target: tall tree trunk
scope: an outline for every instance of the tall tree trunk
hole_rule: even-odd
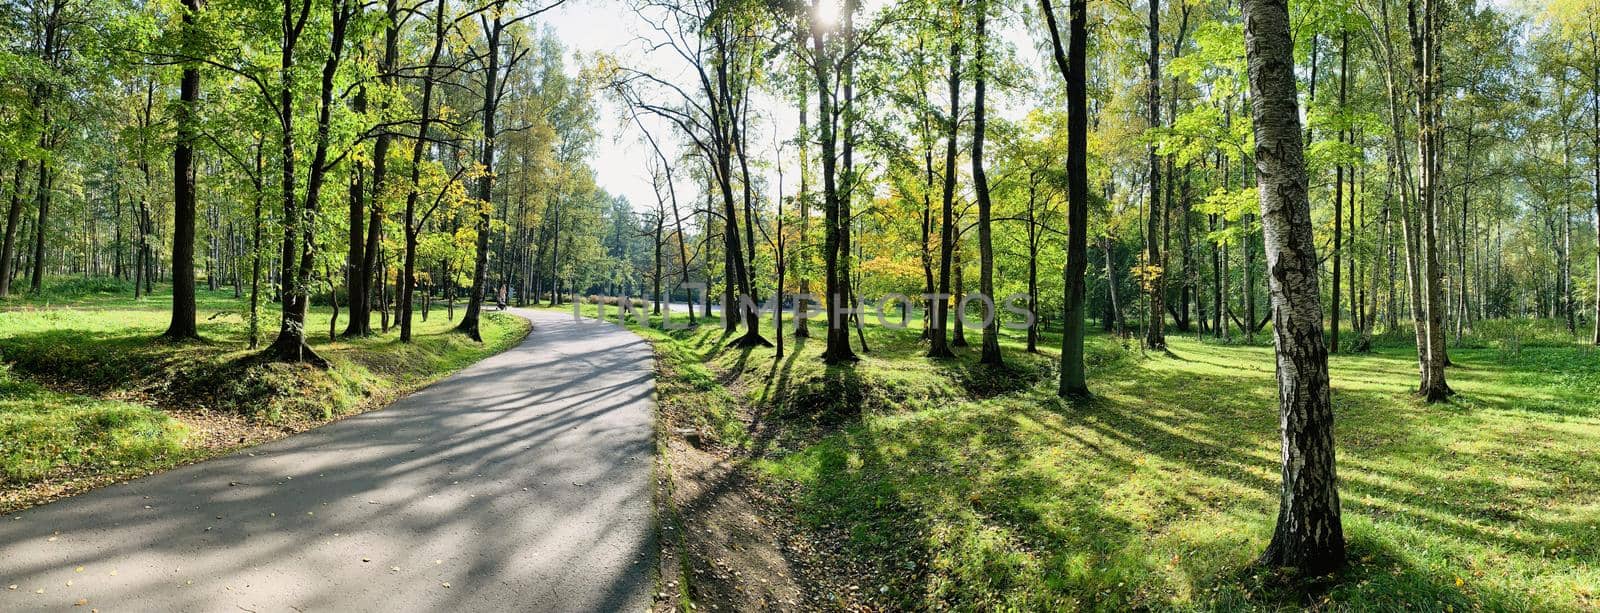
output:
[[[1340,569],[1346,556],[1340,513],[1327,350],[1324,344],[1315,241],[1310,211],[1294,69],[1293,46],[1286,0],[1244,0],[1243,6],[1253,114],[1261,214],[1272,301],[1282,437],[1282,484],[1279,513],[1274,535],[1261,561],[1268,566],[1293,568],[1305,576],[1317,576]]]
[[[253,177],[254,188],[252,215],[253,219],[251,250],[252,271],[248,323],[249,349],[258,349],[260,340],[259,323],[260,283],[262,272],[262,249],[263,219],[262,206],[265,195],[264,182],[265,163],[264,150],[265,142],[257,140],[255,148],[255,173]]]
[[[986,78],[985,54],[988,5],[987,0],[979,0],[976,4],[976,29],[974,66],[975,81],[974,98],[974,126],[971,159],[974,185],[977,200],[980,261],[980,291],[990,306],[981,337],[980,363],[995,366],[1003,364],[998,338],[999,330],[998,309],[995,304],[994,277],[994,258],[992,241],[991,212],[992,206],[988,180],[984,166],[984,145],[986,126],[985,108]]]
[[[800,187],[797,195],[800,227],[798,253],[806,253],[810,229],[810,215],[809,168],[808,145],[810,140],[808,88],[801,85],[798,108],[799,118],[799,137],[797,141],[798,150]],[[807,260],[802,255],[798,289],[802,298],[795,301],[794,336],[797,340],[810,338],[808,319],[810,284],[809,274],[804,265]],[[777,345],[782,346],[782,337],[780,332]],[[685,256],[684,267],[687,272],[688,262]],[[799,44],[803,49],[804,43],[803,38]],[[680,227],[680,246],[682,236]],[[780,280],[780,293],[782,285]]]
[[[1451,393],[1445,379],[1446,351],[1444,324],[1443,272],[1439,259],[1438,214],[1440,157],[1438,148],[1441,142],[1439,102],[1437,98],[1438,70],[1438,43],[1437,38],[1438,0],[1422,0],[1421,15],[1417,11],[1416,0],[1409,0],[1419,123],[1418,138],[1419,162],[1421,169],[1419,191],[1421,234],[1420,254],[1425,286],[1423,309],[1427,355],[1421,395],[1429,402],[1444,401]]]
[[[830,364],[850,362],[857,359],[849,343],[847,324],[841,318],[838,307],[839,301],[849,299],[841,289],[848,287],[848,279],[843,278],[838,265],[842,252],[839,238],[841,198],[837,165],[837,138],[838,120],[834,98],[835,67],[824,30],[819,24],[812,24],[813,71],[818,93],[818,121],[821,127],[820,139],[821,143],[824,213],[824,260],[827,309],[827,325],[824,361]]]
[[[30,289],[34,294],[42,291],[42,283],[45,272],[45,246],[48,224],[49,209],[52,199],[54,175],[47,162],[41,161],[38,166],[37,183],[35,197],[38,216],[33,228],[34,246],[32,262],[33,271],[30,280]]]
[[[12,178],[12,184],[3,242],[0,246],[0,298],[9,297],[10,287],[14,272],[13,268],[18,230],[22,222],[21,214],[23,207],[22,193],[24,184],[23,179],[27,172],[27,160],[19,159],[16,164],[15,173]]]
[[[182,70],[177,118],[177,138],[173,157],[174,165],[173,293],[170,325],[163,336],[174,339],[198,339],[194,265],[196,194],[196,173],[194,157],[200,78],[198,65],[190,61]],[[198,36],[194,23],[201,6],[200,0],[184,0],[182,26],[185,47],[194,47],[190,40]]]
[[[1343,211],[1345,196],[1346,170],[1344,164],[1336,164],[1336,174],[1333,227],[1334,232],[1331,257],[1332,261],[1332,304],[1330,310],[1330,335],[1328,345],[1328,353],[1338,353],[1340,343],[1341,277],[1341,254],[1343,243]],[[1346,30],[1342,32],[1340,49],[1339,112],[1343,112],[1347,97],[1349,56],[1349,34]],[[1346,129],[1342,125],[1337,132],[1338,143],[1344,144],[1346,137]]]
[[[504,0],[497,0],[487,37],[484,101],[482,107],[483,132],[479,162],[486,171],[478,180],[476,198],[481,201],[477,222],[476,256],[474,265],[473,282],[466,311],[456,329],[478,343],[482,341],[479,322],[487,283],[486,279],[493,189],[497,107],[500,94],[499,74],[500,70],[499,43],[503,30],[502,13],[505,5]],[[409,279],[404,293],[410,294]]]
[[[1029,308],[1035,311],[1036,316],[1031,318],[1027,330],[1027,341],[1026,352],[1037,353],[1040,327],[1037,315],[1039,299],[1038,274],[1038,260],[1040,248],[1040,230],[1038,226],[1037,213],[1038,179],[1036,171],[1029,178],[1029,193],[1026,213],[1028,256],[1027,291]]]
[[[1068,186],[1068,235],[1066,264],[1063,271],[1065,294],[1062,363],[1058,392],[1062,397],[1083,397],[1088,395],[1084,359],[1085,314],[1084,295],[1087,264],[1087,210],[1088,206],[1087,143],[1088,122],[1086,80],[1087,16],[1087,0],[1070,0],[1068,49],[1063,54],[1061,37],[1050,0],[1041,0],[1041,5],[1050,33],[1055,62],[1067,85],[1068,101],[1068,149],[1066,162]],[[1110,250],[1107,243],[1107,282],[1115,284],[1110,272]],[[1116,292],[1112,287],[1109,298],[1114,305]]]
[[[935,358],[952,358],[954,354],[950,347],[947,329],[949,300],[951,292],[951,269],[955,235],[954,193],[957,179],[956,166],[960,117],[961,51],[961,37],[957,34],[952,36],[949,51],[948,85],[950,105],[946,128],[946,148],[941,216],[938,290],[933,301],[934,311],[930,318],[934,327],[928,356]],[[956,5],[958,11],[962,1],[957,0]]]
[[[327,161],[329,146],[335,76],[343,56],[347,26],[355,11],[346,0],[337,0],[334,5],[329,43],[329,53],[324,61],[318,100],[315,143],[309,165],[303,203],[295,204],[294,130],[292,125],[294,90],[292,80],[296,43],[311,8],[311,0],[304,0],[297,15],[292,3],[286,2],[283,23],[285,38],[281,58],[283,69],[279,104],[282,130],[284,219],[285,235],[281,263],[283,282],[292,287],[284,293],[284,305],[279,335],[266,352],[275,359],[292,362],[309,362],[324,368],[329,363],[306,344],[305,324],[310,300],[311,276],[315,262],[314,228],[307,221],[315,217],[320,203],[320,194],[329,168]]]
[[[404,280],[405,288],[396,298],[399,305],[400,340],[404,344],[412,341],[412,286],[416,277],[418,235],[425,220],[418,220],[417,205],[422,161],[432,120],[433,97],[437,64],[442,53],[447,30],[448,3],[444,0],[439,0],[433,22],[434,29],[432,49],[422,85],[417,138],[412,142],[410,184],[405,203],[403,236],[404,241],[400,279]],[[388,327],[387,308],[384,304],[382,327],[386,331]],[[446,288],[450,287],[447,266],[445,267]],[[370,249],[367,258],[377,264]],[[453,320],[453,301],[450,310]]]
[[[373,289],[386,216],[384,197],[388,171],[386,162],[394,139],[389,130],[383,130],[374,139],[371,182],[365,243],[361,250],[356,276],[361,287],[358,293],[353,289],[349,323],[345,332],[347,336],[364,336],[372,334],[371,318]],[[398,58],[400,15],[398,0],[387,0],[385,4],[386,25],[384,37],[384,54],[378,67],[380,84],[393,86]]]
[[[1158,237],[1164,216],[1161,194],[1162,179],[1161,160],[1156,145],[1149,146],[1148,194],[1149,212],[1146,239],[1147,247],[1145,269],[1145,278],[1149,300],[1148,324],[1146,330],[1145,345],[1152,350],[1163,350],[1166,346],[1164,334],[1164,289],[1165,272],[1162,268],[1162,254]],[[1154,129],[1162,126],[1160,73],[1160,0],[1149,0],[1148,116],[1150,128]]]
[[[1594,22],[1591,18],[1589,34],[1591,49],[1591,58],[1594,63],[1591,69],[1591,116],[1593,132],[1593,144],[1596,155],[1592,156],[1592,167],[1594,178],[1594,206],[1596,213],[1600,216],[1600,32],[1596,31]],[[1594,332],[1592,342],[1600,346],[1600,291],[1596,291],[1594,308]],[[1596,281],[1600,284],[1600,249],[1596,251]],[[1600,224],[1596,225],[1597,241],[1600,241]]]
[[[365,169],[359,165],[352,165],[348,196],[348,245],[344,268],[350,314],[343,336],[350,337],[363,336],[358,312],[370,285],[363,269],[365,261],[365,244],[366,200]],[[357,94],[356,106],[359,112],[366,112],[365,92],[360,90]]]

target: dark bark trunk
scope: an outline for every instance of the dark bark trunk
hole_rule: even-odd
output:
[[[960,116],[961,54],[960,35],[952,36],[949,53],[948,83],[950,110],[946,119],[946,149],[940,227],[938,288],[933,303],[934,308],[931,317],[933,328],[928,356],[935,358],[951,358],[955,355],[951,349],[947,328],[949,321],[948,310],[951,292],[951,272],[955,235],[954,194],[957,180],[956,165]],[[957,7],[962,3],[958,0]]]
[[[837,163],[837,138],[838,118],[833,97],[835,78],[830,47],[821,28],[814,27],[812,33],[814,75],[818,92],[818,121],[821,127],[821,141],[824,217],[824,262],[827,326],[823,359],[830,364],[851,362],[857,359],[849,343],[848,330],[839,313],[839,303],[847,299],[848,279],[841,273],[839,263],[841,249],[839,236],[841,201]]]
[[[48,224],[49,209],[52,199],[54,175],[47,163],[41,162],[38,167],[38,178],[35,197],[37,210],[37,220],[33,227],[34,249],[31,263],[33,270],[30,280],[30,290],[34,293],[42,292],[42,283],[45,272],[45,246]]]
[[[1067,162],[1068,198],[1068,229],[1067,256],[1064,271],[1065,302],[1063,332],[1062,369],[1057,392],[1063,397],[1083,397],[1088,395],[1084,359],[1085,311],[1084,306],[1085,274],[1087,267],[1087,213],[1089,194],[1087,167],[1087,91],[1086,86],[1087,0],[1071,0],[1068,50],[1063,54],[1061,39],[1050,0],[1040,0],[1050,32],[1057,68],[1066,82],[1068,93],[1068,145]],[[1111,259],[1107,248],[1108,283],[1115,283],[1109,269]],[[1109,297],[1114,305],[1113,288]]]
[[[1343,213],[1346,173],[1344,164],[1337,164],[1336,171],[1333,227],[1334,231],[1332,250],[1332,303],[1330,311],[1330,334],[1328,348],[1330,353],[1337,353],[1339,349],[1341,296],[1341,253],[1343,242]],[[1348,71],[1349,35],[1347,30],[1342,33],[1340,52],[1339,106],[1342,113],[1346,101],[1348,84]],[[1337,139],[1341,144],[1345,142],[1346,131],[1341,127],[1337,132]]]
[[[1165,272],[1158,236],[1165,215],[1161,195],[1162,178],[1161,159],[1154,144],[1149,149],[1148,189],[1149,211],[1146,239],[1147,247],[1145,267],[1149,307],[1145,343],[1150,350],[1164,350],[1166,346],[1164,331],[1165,314],[1164,310]],[[1160,0],[1149,0],[1148,116],[1151,129],[1162,126],[1160,74]]]
[[[180,88],[180,100],[176,119],[177,127],[177,139],[173,157],[174,165],[173,293],[170,325],[163,336],[174,339],[198,339],[194,267],[195,220],[196,208],[196,175],[194,151],[200,83],[199,66],[191,63],[183,67]],[[193,46],[187,41],[199,35],[193,31],[197,13],[201,10],[200,0],[184,0],[182,27],[186,46]],[[214,274],[207,274],[214,290]]]
[[[986,127],[985,106],[986,81],[985,50],[988,6],[986,0],[980,0],[975,7],[977,12],[974,69],[975,76],[974,103],[974,126],[971,158],[974,186],[977,201],[980,260],[980,293],[994,306],[994,258],[992,242],[991,213],[992,205],[987,177],[984,166],[984,144]],[[998,309],[991,307],[986,316],[981,338],[980,363],[997,367],[1003,363],[998,339],[999,323]]]
[[[477,241],[472,286],[466,311],[456,329],[478,343],[482,341],[479,322],[487,282],[486,278],[493,190],[497,103],[500,95],[499,74],[500,70],[499,41],[504,28],[501,15],[504,2],[497,2],[487,40],[484,100],[482,107],[483,139],[479,162],[487,171],[478,180],[476,197],[483,202],[477,220]],[[410,294],[408,282],[405,294]]]
[[[409,343],[412,339],[412,306],[413,292],[409,290],[414,284],[416,273],[416,254],[421,221],[417,219],[418,186],[420,181],[421,165],[432,117],[435,70],[441,56],[446,34],[447,2],[440,0],[433,21],[434,28],[432,49],[429,58],[429,67],[425,73],[422,89],[418,136],[413,142],[411,157],[410,189],[407,194],[405,205],[403,235],[404,243],[400,278],[406,280],[406,291],[402,291],[396,298],[399,303],[400,342]],[[388,327],[387,308],[384,304],[383,327],[386,331]],[[446,287],[449,287],[448,270],[446,265]],[[453,302],[451,310],[453,320]]]
[[[16,164],[15,173],[12,178],[12,186],[3,242],[0,246],[0,298],[9,297],[10,287],[14,272],[14,264],[16,241],[22,220],[23,199],[22,194],[24,184],[23,179],[27,172],[27,160],[19,160]]]

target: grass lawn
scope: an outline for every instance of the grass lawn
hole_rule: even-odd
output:
[[[95,486],[213,456],[306,429],[337,418],[386,405],[398,397],[517,343],[530,329],[524,319],[497,313],[485,314],[482,345],[452,332],[443,309],[435,309],[427,322],[417,322],[414,344],[400,344],[396,332],[355,340],[329,340],[327,333],[331,309],[314,307],[308,319],[309,343],[333,364],[332,369],[262,362],[248,348],[247,303],[233,298],[231,291],[199,293],[200,343],[173,343],[157,338],[169,323],[170,289],[157,287],[157,295],[135,302],[130,287],[115,282],[71,280],[52,287],[41,295],[0,302],[0,512],[11,511]],[[263,347],[275,335],[278,313],[274,304],[262,305]]]
[[[1266,345],[1228,344],[1173,333],[1170,355],[1147,355],[1108,336],[1092,337],[1087,348],[1093,401],[1067,405],[1054,396],[1056,336],[1041,344],[1046,355],[1028,355],[1012,333],[1005,338],[1006,370],[977,367],[975,330],[959,361],[928,361],[914,330],[865,329],[871,349],[855,366],[823,367],[821,337],[796,345],[779,361],[771,348],[729,349],[719,325],[675,332],[645,331],[661,359],[663,412],[731,448],[768,487],[782,496],[808,530],[840,537],[865,602],[900,609],[1012,610],[1107,609],[1276,609],[1305,606],[1344,610],[1595,610],[1600,601],[1600,355],[1560,335],[1520,324],[1482,323],[1479,336],[1452,350],[1451,383],[1459,393],[1449,405],[1427,406],[1411,398],[1418,374],[1413,349],[1388,341],[1372,353],[1331,358],[1344,521],[1352,564],[1339,576],[1294,585],[1251,565],[1271,537],[1280,475],[1273,351]]]

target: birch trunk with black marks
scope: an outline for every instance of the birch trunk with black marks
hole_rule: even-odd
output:
[[[1320,575],[1341,569],[1346,557],[1336,476],[1332,409],[1318,276],[1318,262],[1310,210],[1293,59],[1293,43],[1286,0],[1244,0],[1243,8],[1256,149],[1257,180],[1273,317],[1282,440],[1282,484],[1279,514],[1274,535],[1260,562],[1268,566],[1292,568],[1305,576]]]

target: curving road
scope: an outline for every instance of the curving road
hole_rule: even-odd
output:
[[[637,611],[648,607],[656,575],[652,485],[653,353],[644,340],[611,324],[574,321],[570,313],[512,310],[535,324],[524,342],[377,412],[367,413],[233,455],[88,493],[0,519],[0,610],[201,611]]]

